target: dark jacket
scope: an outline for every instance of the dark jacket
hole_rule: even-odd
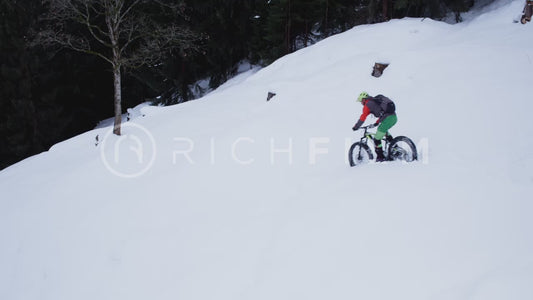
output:
[[[395,112],[386,112],[386,111],[382,104],[384,98],[391,102],[391,100],[381,95],[377,95],[377,96],[366,99],[362,102],[364,106],[363,108],[363,112],[360,117],[358,121],[354,127],[355,130],[359,128],[364,122],[369,114],[371,113],[379,119],[376,122],[377,125],[379,123],[389,116],[395,114]]]

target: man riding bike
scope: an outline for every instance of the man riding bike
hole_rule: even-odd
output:
[[[359,119],[352,129],[355,131],[361,127],[370,113],[379,119],[374,124],[379,126],[374,137],[375,151],[377,155],[376,162],[381,162],[385,160],[381,141],[386,135],[389,139],[388,130],[396,124],[397,119],[394,102],[388,98],[382,95],[378,95],[374,97],[370,96],[367,92],[362,92],[359,96],[357,100],[359,102],[363,105],[363,111]]]

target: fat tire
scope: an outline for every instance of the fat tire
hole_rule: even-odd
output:
[[[403,160],[407,162],[409,162],[414,161],[418,159],[418,155],[416,147],[413,141],[407,137],[405,136],[399,136],[394,138],[391,142],[389,146],[389,151],[387,159],[390,160],[395,160],[399,158],[393,156],[392,150],[396,146],[411,154],[412,154],[412,156],[410,160],[406,160],[405,158],[400,158]],[[406,146],[404,145],[396,145],[402,142],[406,144]]]
[[[364,161],[360,158],[354,157],[355,152],[359,153],[359,149],[361,149],[363,155],[365,155],[365,151],[369,160],[373,160],[373,156],[372,152],[366,143],[356,142],[350,148],[348,153],[350,166],[353,167],[363,162]]]

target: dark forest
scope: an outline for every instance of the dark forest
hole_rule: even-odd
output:
[[[357,25],[383,22],[394,18],[413,17],[426,17],[439,20],[450,16],[457,22],[461,22],[461,13],[473,7],[473,1],[467,0],[267,0],[189,0],[182,1],[143,0],[87,0],[82,2],[100,4],[113,1],[122,2],[143,20],[156,20],[159,27],[171,22],[174,27],[185,30],[189,35],[189,39],[168,45],[153,62],[122,67],[121,112],[148,100],[155,105],[171,105],[192,100],[223,83],[234,75],[240,62],[264,66],[283,56],[335,34],[348,30]],[[45,29],[59,21],[50,17],[52,8],[81,0],[55,0],[39,1],[17,0],[0,0],[0,170],[29,156],[48,150],[53,144],[94,128],[98,122],[114,115],[113,67],[106,61],[93,53],[77,51],[63,44],[46,43],[38,38]],[[64,27],[60,30],[67,30],[74,35],[88,30],[75,22],[63,19]],[[103,53],[108,52],[92,40],[81,44]],[[179,7],[179,13],[169,16],[169,10],[156,9],[155,5],[166,7]],[[196,83],[208,79],[209,88],[201,87]],[[94,18],[95,25],[102,25],[105,20]]]

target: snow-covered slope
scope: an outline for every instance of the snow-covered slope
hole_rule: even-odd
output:
[[[46,151],[0,172],[0,299],[187,299],[279,299],[455,299],[533,299],[533,167],[530,114],[533,107],[530,87],[533,64],[533,25],[512,24],[512,20],[522,9],[522,1],[506,2],[462,24],[451,25],[427,19],[406,19],[355,28],[282,58],[265,69],[250,71],[200,100],[171,107],[143,107],[135,111],[138,117],[123,125],[123,137],[110,136],[108,128],[99,128],[59,144]],[[389,163],[349,167],[346,162],[346,147],[361,134],[350,131],[362,109],[354,100],[361,91],[390,96],[396,103],[399,121],[391,133],[410,136],[418,145],[422,160],[411,164]],[[369,76],[376,60],[391,63],[380,79]],[[267,92],[277,93],[267,102]]]

